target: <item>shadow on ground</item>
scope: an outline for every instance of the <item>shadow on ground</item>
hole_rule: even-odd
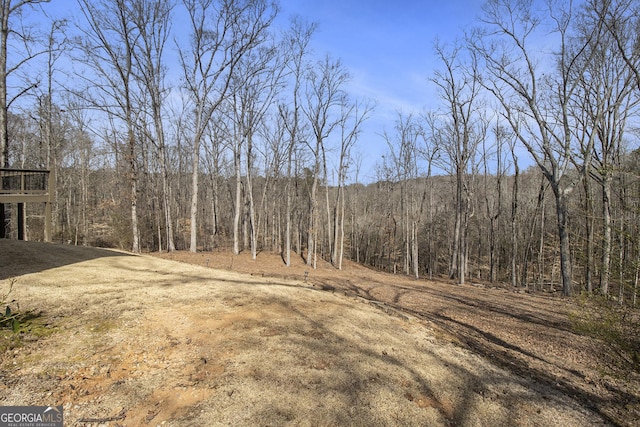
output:
[[[627,388],[624,382],[598,377],[598,367],[582,365],[571,359],[573,355],[589,351],[597,353],[602,352],[597,343],[587,340],[573,332],[567,315],[566,307],[556,298],[546,298],[505,292],[497,290],[475,289],[436,282],[425,284],[417,281],[413,284],[401,279],[394,285],[383,282],[370,282],[368,286],[349,282],[326,280],[319,280],[321,289],[359,297],[371,302],[382,303],[386,309],[422,319],[441,330],[454,341],[515,374],[522,378],[529,378],[558,392],[572,397],[613,425],[636,425],[626,423],[640,407],[640,398],[635,392]],[[544,305],[534,303],[534,298],[542,299]],[[596,346],[583,346],[586,342]]]
[[[99,258],[106,257],[133,256],[124,252],[106,249],[74,246],[50,243],[18,241],[6,239],[0,239],[0,280],[44,271],[50,269]]]

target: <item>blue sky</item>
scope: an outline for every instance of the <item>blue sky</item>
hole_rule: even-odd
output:
[[[377,107],[365,124],[365,130],[358,143],[360,151],[364,153],[363,172],[366,181],[375,180],[375,165],[388,148],[381,134],[386,130],[391,132],[398,112],[408,113],[419,113],[428,108],[436,108],[438,100],[434,89],[428,79],[438,66],[433,51],[434,41],[451,42],[462,37],[464,30],[474,25],[481,10],[482,0],[447,0],[443,1],[379,0],[283,0],[281,4],[284,17],[295,14],[319,24],[313,43],[315,54],[321,57],[327,53],[336,58],[340,58],[352,76],[348,89],[354,97],[373,99]]]
[[[437,96],[428,79],[438,65],[435,61],[433,46],[436,38],[449,43],[462,36],[464,29],[472,27],[480,13],[483,0],[412,0],[281,0],[281,25],[288,25],[288,17],[298,15],[310,22],[316,22],[319,26],[312,42],[315,55],[320,58],[327,54],[342,61],[352,77],[348,89],[353,97],[373,100],[377,105],[366,124],[358,145],[359,151],[364,152],[362,177],[367,181],[375,180],[374,166],[388,148],[381,134],[386,130],[391,132],[399,110],[406,114],[419,113],[426,108],[436,108]],[[57,16],[72,16],[77,7],[76,0],[53,0],[43,7]]]
[[[282,3],[284,15],[295,13],[320,24],[313,43],[319,56],[329,53],[341,59],[353,75],[355,88],[360,88],[364,95],[369,94],[402,109],[423,106],[427,79],[434,66],[433,44],[437,38],[451,41],[462,35],[463,29],[473,24],[482,4],[482,0],[416,1],[401,1],[315,0],[303,1],[287,0]]]

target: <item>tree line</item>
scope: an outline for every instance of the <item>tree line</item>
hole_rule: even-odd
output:
[[[348,92],[349,72],[338,58],[314,55],[313,38],[317,25],[294,17],[286,28],[277,25],[279,5],[263,0],[78,0],[77,17],[45,23],[44,1],[21,1],[4,3],[0,49],[0,164],[13,168],[46,168],[56,171],[57,182],[53,212],[55,239],[74,244],[118,246],[132,251],[215,250],[249,251],[254,259],[264,249],[280,253],[286,266],[298,255],[313,269],[323,260],[340,269],[345,258],[393,273],[453,279],[460,284],[470,281],[507,282],[515,286],[556,287],[567,296],[579,291],[597,292],[634,303],[640,277],[638,107],[640,91],[640,10],[633,0],[534,1],[488,0],[476,25],[451,43],[433,43],[438,68],[427,78],[438,94],[437,107],[425,112],[400,112],[382,136],[388,151],[376,166],[374,181],[363,183],[362,159],[370,142],[361,137],[376,103]],[[30,207],[27,227],[30,239],[40,239],[42,218],[37,207]],[[10,230],[15,229],[11,205],[1,209]]]

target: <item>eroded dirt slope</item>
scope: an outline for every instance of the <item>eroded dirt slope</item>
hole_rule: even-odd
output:
[[[234,258],[236,268],[247,268],[254,275],[222,270],[212,255],[201,260],[210,268],[147,256],[138,256],[112,251],[0,240],[1,289],[15,279],[13,295],[22,310],[38,310],[51,333],[37,340],[25,338],[22,346],[4,351],[0,361],[0,405],[64,404],[66,425],[162,425],[189,426],[230,425],[523,425],[550,425],[579,426],[609,424],[606,412],[584,402],[583,396],[541,380],[521,369],[507,369],[470,344],[488,337],[479,325],[467,342],[459,331],[448,331],[444,316],[462,322],[459,317],[483,308],[449,298],[447,310],[434,306],[440,285],[406,281],[353,268],[351,274],[320,277],[317,272],[299,273],[279,267],[271,276],[246,257]],[[507,339],[496,335],[496,344],[506,348]],[[542,318],[551,314],[530,309]]]

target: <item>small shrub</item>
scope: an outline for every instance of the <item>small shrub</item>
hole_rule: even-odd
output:
[[[9,301],[10,296],[16,279],[12,279],[9,283],[9,288],[6,294],[0,295],[0,307],[2,307],[2,313],[0,313],[0,327],[4,328],[9,326],[14,333],[19,332],[20,328],[20,315],[18,311],[11,308],[11,304],[15,303],[17,301],[13,300]]]

